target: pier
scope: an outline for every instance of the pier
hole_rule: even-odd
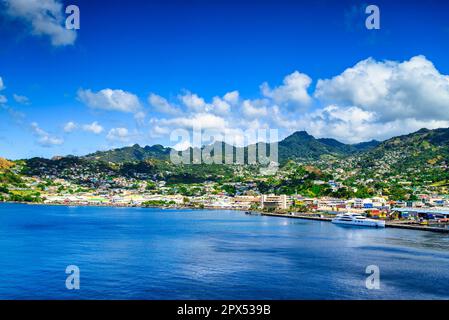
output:
[[[391,221],[386,221],[386,228],[394,228],[414,230],[423,231],[427,231],[441,233],[449,233],[449,228],[444,228],[427,226],[412,224],[403,223]],[[321,221],[331,222],[332,218],[328,217],[323,217],[301,214],[293,215],[289,214],[269,213],[262,212],[261,214],[264,216],[268,216],[298,219],[312,220]]]

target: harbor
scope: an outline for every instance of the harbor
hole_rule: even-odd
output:
[[[394,228],[414,230],[421,231],[427,231],[441,233],[449,233],[449,228],[435,227],[417,224],[408,222],[394,221],[386,221],[385,227],[390,228]],[[312,214],[291,214],[271,213],[263,212],[262,215],[265,216],[279,217],[296,219],[300,219],[321,221],[332,222],[332,217],[326,217],[322,215]]]

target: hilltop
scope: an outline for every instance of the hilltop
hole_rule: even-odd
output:
[[[337,157],[344,157],[358,152],[370,150],[381,143],[374,140],[367,142],[356,144],[345,144],[334,139],[327,138],[317,139],[305,131],[298,131],[278,142],[279,161],[282,163],[290,159],[303,160],[317,160],[324,156]],[[81,157],[90,160],[96,160],[108,162],[119,163],[137,161],[141,161],[149,159],[168,160],[171,152],[172,148],[159,145],[141,147],[140,145],[136,144],[135,145],[106,151],[100,151]],[[232,149],[234,155],[240,148],[228,145],[228,148]],[[216,145],[221,143],[224,152],[226,144],[221,142],[215,142]],[[243,151],[245,155],[249,147],[245,147]],[[268,151],[270,147],[269,144],[264,144]]]
[[[410,199],[421,193],[438,192],[445,195],[449,187],[449,128],[432,130],[422,129],[413,133],[392,138],[382,142],[372,141],[356,144],[345,144],[330,138],[316,138],[304,131],[298,131],[282,140],[278,144],[280,165],[271,176],[267,176],[262,165],[181,164],[176,166],[170,159],[171,148],[158,145],[142,147],[138,145],[98,152],[81,157],[69,156],[50,159],[36,158],[14,162],[0,158],[0,199],[9,197],[39,199],[39,190],[46,190],[54,185],[54,181],[61,179],[72,185],[69,191],[76,193],[76,190],[96,190],[100,188],[104,192],[124,185],[128,189],[142,185],[153,186],[163,183],[170,187],[164,192],[175,193],[192,188],[205,194],[206,183],[214,183],[215,193],[223,192],[234,194],[239,190],[233,185],[239,185],[242,190],[254,192],[285,194],[301,194],[312,197],[329,196],[342,198],[381,195],[389,196],[394,199]],[[223,142],[216,142],[212,145],[203,147],[211,150],[215,147],[232,150],[233,155],[238,151],[246,152],[250,146],[242,148],[227,145]],[[271,144],[265,144],[267,150]],[[182,191],[188,195],[192,192]],[[30,192],[26,191],[29,184]]]

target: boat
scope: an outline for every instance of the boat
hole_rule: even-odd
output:
[[[248,215],[253,215],[257,216],[262,215],[258,212],[250,211],[246,211],[245,214]]]
[[[341,213],[343,214],[339,214],[334,218],[332,219],[332,223],[345,225],[358,226],[369,227],[384,228],[385,226],[385,221],[381,220],[370,219],[360,214],[356,213]]]

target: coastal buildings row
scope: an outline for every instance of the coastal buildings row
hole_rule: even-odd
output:
[[[263,195],[252,195],[230,196],[222,194],[211,194],[200,196],[192,196],[157,194],[143,193],[136,190],[124,190],[120,193],[98,192],[94,194],[88,192],[73,194],[44,194],[44,203],[50,203],[88,205],[137,206],[147,203],[162,203],[174,206],[195,206],[208,208],[227,209],[245,210],[258,209],[268,211],[296,211],[301,208],[309,212],[338,212],[350,210],[357,212],[364,212],[381,216],[394,210],[401,209],[402,212],[410,211],[443,210],[449,206],[449,200],[441,197],[424,197],[417,201],[390,201],[382,197],[375,197],[364,199],[350,199],[346,200],[333,198],[308,198],[300,196],[275,195],[271,194]]]

